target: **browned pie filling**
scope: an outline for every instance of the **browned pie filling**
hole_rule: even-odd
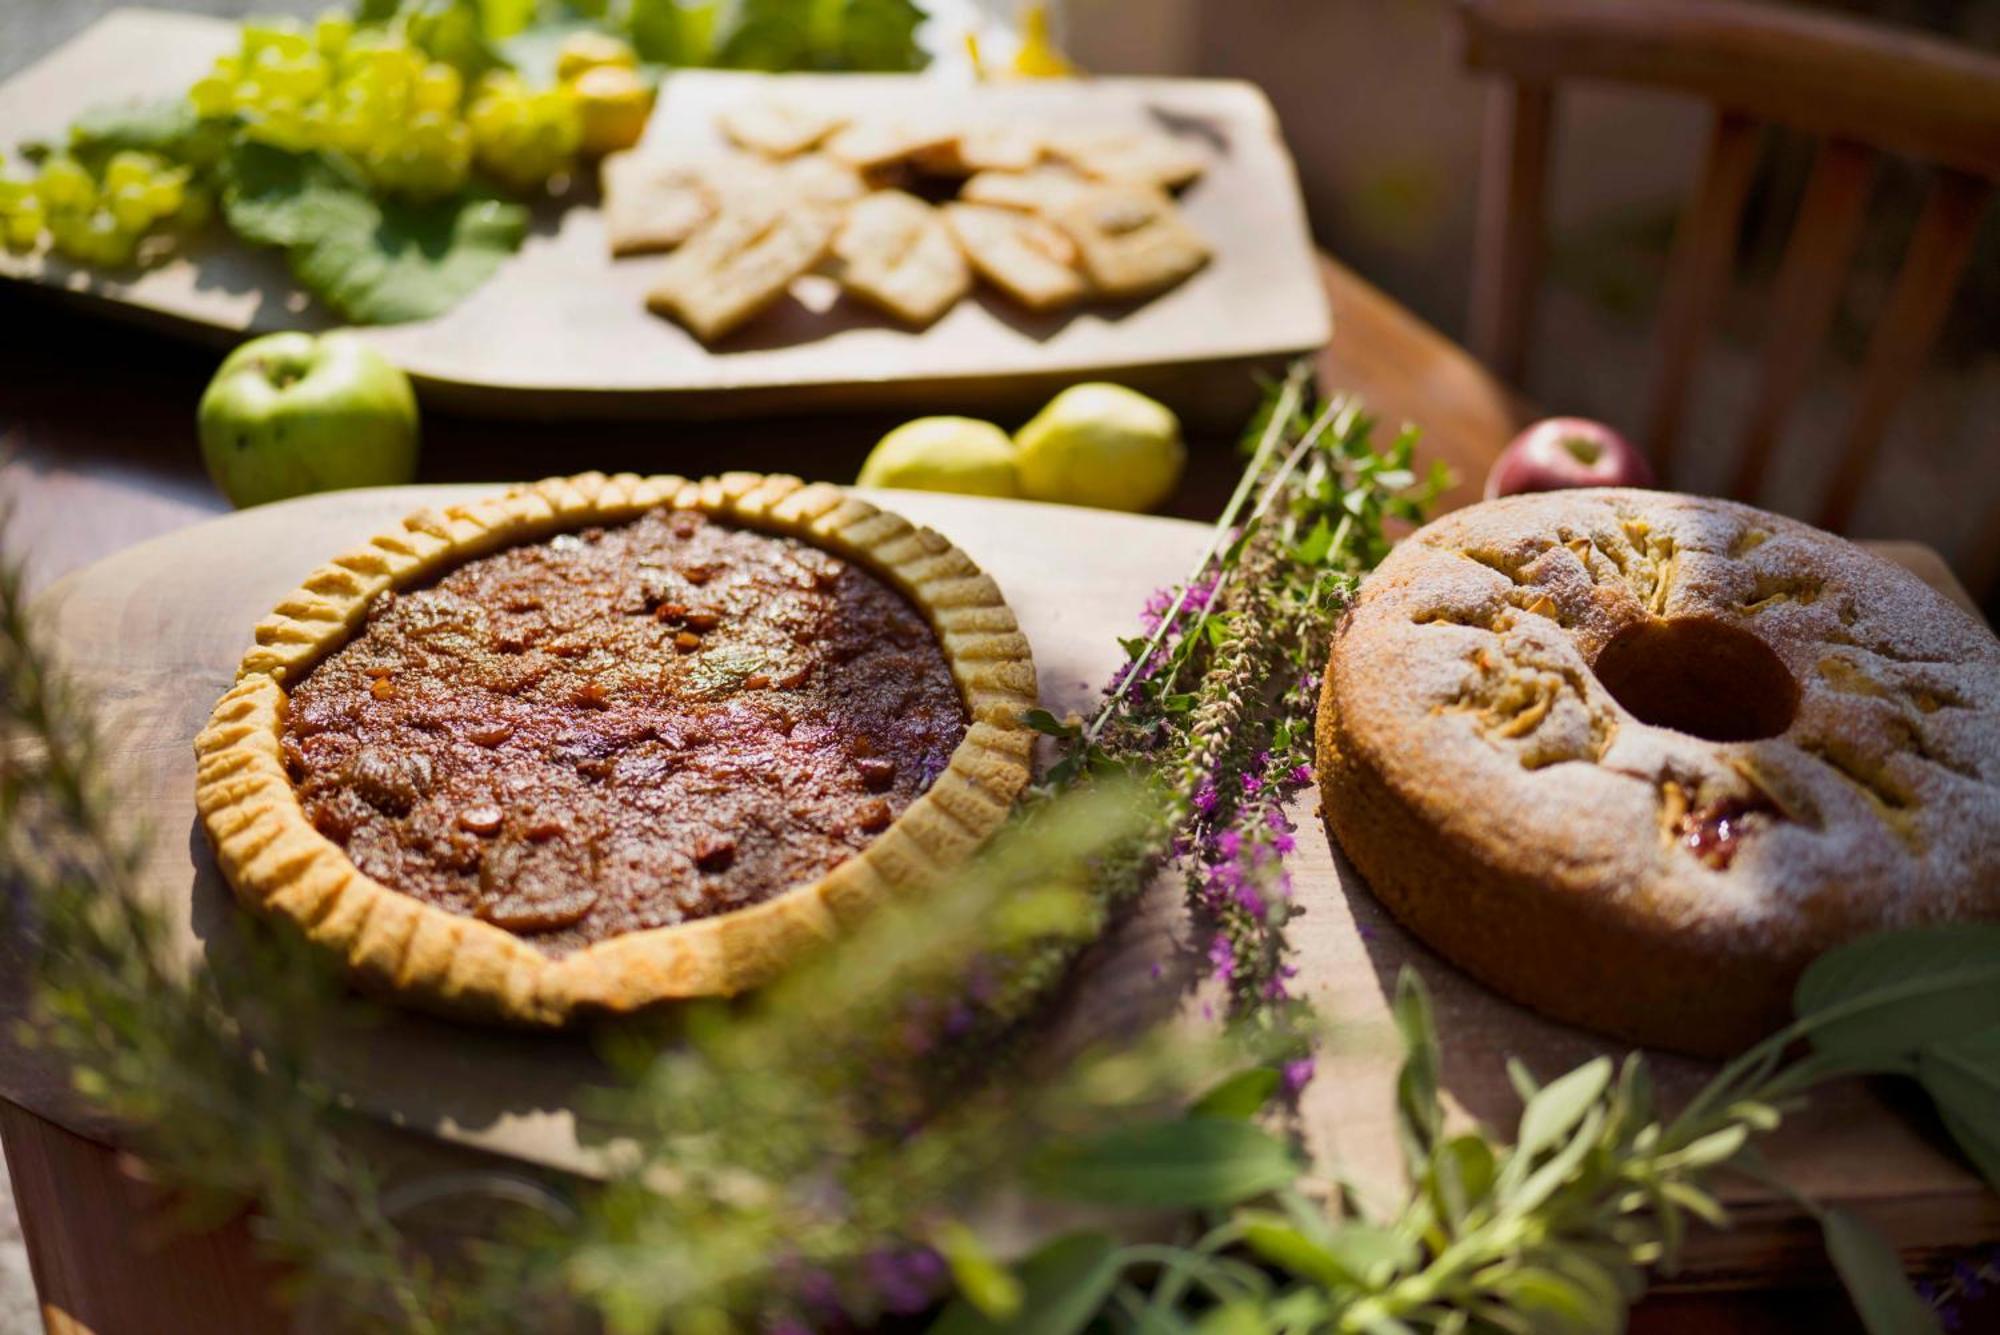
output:
[[[555,955],[620,934],[730,911],[822,876],[885,829],[942,771],[968,728],[965,709],[935,635],[914,606],[867,571],[806,543],[662,509],[622,526],[586,530],[469,561],[423,589],[379,597],[359,635],[313,669],[291,694],[283,751],[309,820],[369,876],[414,898],[524,934]]]

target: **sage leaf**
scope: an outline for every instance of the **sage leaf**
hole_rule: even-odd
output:
[[[984,1316],[996,1320],[1010,1319],[1021,1310],[1023,1295],[1022,1285],[1011,1273],[994,1261],[976,1235],[964,1225],[953,1222],[939,1231],[935,1241],[952,1274],[958,1293]]]
[[[1268,1104],[1277,1091],[1281,1080],[1280,1071],[1265,1067],[1253,1067],[1229,1077],[1212,1088],[1190,1107],[1190,1116],[1242,1119],[1252,1118]]]
[[[1530,1069],[1516,1057],[1508,1056],[1505,1065],[1506,1074],[1518,1098],[1524,1105],[1534,1098],[1541,1087]]]
[[[1918,1049],[2000,1026],[2000,924],[1955,924],[1878,933],[1821,955],[1802,975],[1794,994],[1794,1008],[1815,1049],[1845,1066],[1857,1070],[1899,1069]]]
[[[1427,1177],[1433,1207],[1440,1220],[1456,1229],[1475,1208],[1486,1203],[1496,1186],[1496,1162],[1492,1148],[1482,1136],[1469,1134],[1454,1137],[1440,1144],[1433,1153]]]
[[[1418,1257],[1412,1241],[1394,1229],[1351,1221],[1336,1228],[1326,1239],[1325,1246],[1341,1267],[1360,1278],[1368,1286],[1380,1288],[1394,1274],[1413,1265]]]
[[[1021,719],[1023,724],[1033,730],[1053,737],[1066,738],[1078,735],[1079,729],[1058,719],[1048,710],[1041,708],[1032,708],[1023,712]]]
[[[1606,1330],[1623,1330],[1625,1309],[1633,1297],[1643,1289],[1643,1283],[1628,1264],[1621,1262],[1607,1263],[1591,1256],[1576,1245],[1562,1245],[1541,1249],[1534,1254],[1535,1263],[1559,1274],[1586,1292],[1592,1305],[1608,1317],[1602,1328]]]
[[[1820,1216],[1827,1250],[1868,1335],[1929,1335],[1940,1330],[1934,1312],[1911,1290],[1894,1249],[1874,1229],[1858,1217],[1840,1209],[1825,1209]]]
[[[1592,1107],[1586,1114],[1582,1124],[1569,1142],[1511,1192],[1503,1190],[1501,1194],[1507,1217],[1520,1217],[1537,1208],[1555,1192],[1578,1166],[1593,1147],[1602,1128],[1605,1114],[1601,1107]]]
[[[1539,1091],[1525,1106],[1521,1115],[1515,1153],[1517,1159],[1528,1160],[1554,1145],[1574,1128],[1609,1087],[1614,1069],[1609,1058],[1600,1056],[1558,1078]]]
[[[1933,1100],[1947,1128],[1961,1150],[1991,1186],[2000,1191],[2000,1028],[1969,1037],[1930,1045],[1917,1054],[1917,1077]]]
[[[1408,1171],[1413,1178],[1418,1176],[1442,1133],[1443,1117],[1438,1098],[1439,1047],[1428,995],[1420,976],[1407,966],[1399,973],[1392,1013],[1404,1045],[1405,1057],[1397,1078],[1397,1128]]]
[[[1084,1328],[1109,1296],[1119,1273],[1116,1242],[1104,1234],[1091,1232],[1066,1235],[1043,1246],[1018,1266],[1019,1301],[1011,1317],[990,1317],[962,1295],[954,1299],[928,1328],[930,1335],[1073,1335]]]
[[[1204,1315],[1194,1329],[1198,1335],[1269,1335],[1273,1324],[1268,1314],[1258,1305],[1247,1302],[1232,1302],[1213,1309]]]
[[[1729,1227],[1729,1218],[1725,1209],[1715,1197],[1690,1182],[1671,1180],[1659,1184],[1659,1190],[1665,1200],[1695,1216],[1711,1227],[1720,1230]]]
[[[1662,1156],[1660,1163],[1663,1168],[1694,1169],[1708,1168],[1725,1162],[1734,1157],[1747,1141],[1750,1128],[1737,1122],[1698,1138],[1674,1153]]]
[[[1360,1276],[1348,1270],[1327,1246],[1281,1215],[1260,1211],[1239,1213],[1237,1220],[1242,1229],[1245,1246],[1260,1259],[1299,1278],[1326,1288],[1359,1287],[1363,1282]]]
[[[1110,1205],[1159,1208],[1199,1208],[1231,1206],[1292,1183],[1302,1169],[1289,1148],[1280,1140],[1250,1122],[1214,1118],[1189,1118],[1113,1129],[1073,1147],[1060,1149],[1042,1159],[1035,1174],[1037,1186],[1047,1195]]]
[[[1323,515],[1316,522],[1305,538],[1298,543],[1294,552],[1295,559],[1306,566],[1317,565],[1325,559],[1332,547],[1334,532]]]
[[[1604,1302],[1599,1293],[1556,1271],[1531,1266],[1503,1271],[1489,1281],[1489,1287],[1517,1313],[1530,1319],[1528,1328],[1542,1335],[1598,1335],[1618,1327],[1618,1307]]]
[[[1356,1222],[1311,1232],[1285,1216],[1269,1211],[1240,1211],[1236,1216],[1247,1248],[1266,1262],[1323,1288],[1380,1288],[1398,1270],[1413,1263],[1416,1257],[1412,1242],[1392,1229]]]

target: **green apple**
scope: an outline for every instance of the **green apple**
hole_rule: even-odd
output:
[[[857,479],[858,485],[1002,497],[1018,497],[1014,444],[1005,432],[990,422],[962,417],[939,416],[916,419],[887,433],[869,454]]]
[[[1165,501],[1178,485],[1186,458],[1179,421],[1170,409],[1143,394],[1115,384],[1096,382],[1076,385],[1062,391],[1016,434],[1017,462],[1023,494],[1032,499],[1120,510],[1145,511]]]
[[[408,483],[414,479],[419,445],[418,409],[407,376],[353,333],[336,332],[317,337],[301,332],[284,332],[253,339],[228,355],[199,402],[198,421],[203,458],[211,478],[233,505],[244,507],[308,493],[355,487]]]

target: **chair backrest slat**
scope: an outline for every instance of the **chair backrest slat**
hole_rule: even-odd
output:
[[[1680,94],[1822,136],[1857,138],[1880,148],[1988,177],[2000,177],[2000,58],[1922,33],[1813,12],[1804,6],[1719,0],[1460,0],[1460,41],[1468,67],[1531,81],[1598,80]]]
[[[2000,178],[2000,55],[1909,30],[1817,12],[1805,6],[1730,0],[1458,0],[1460,46],[1467,67],[1497,76],[1485,149],[1471,327],[1474,350],[1507,378],[1519,383],[1533,321],[1557,97],[1574,81],[1656,90],[1702,101],[1715,115],[1701,175],[1679,221],[1659,310],[1652,385],[1637,435],[1669,483],[1704,345],[1729,286],[1742,215],[1766,125],[1806,132],[1821,143],[1772,291],[1754,398],[1729,473],[1735,495],[1756,501],[1840,305],[1881,155],[1911,158],[1939,172],[1866,353],[1844,433],[1822,456],[1830,479],[1819,520],[1840,529],[1851,519],[1895,407],[1913,385],[1942,325],[1969,258],[1982,211]],[[2000,577],[2000,533],[1981,550]]]
[[[1757,501],[1775,448],[1833,320],[1863,219],[1876,163],[1875,154],[1857,143],[1835,139],[1820,145],[1785,251],[1774,292],[1756,398],[1746,422],[1732,494],[1744,501]]]
[[[1856,402],[1840,449],[1834,477],[1819,518],[1821,525],[1839,531],[1848,523],[1895,406],[1918,377],[1949,308],[1970,255],[1984,209],[1992,194],[1991,183],[1956,172],[1942,172],[1929,193],[1885,310],[1872,332]]]
[[[1474,353],[1505,378],[1518,383],[1523,377],[1544,245],[1548,162],[1552,132],[1553,93],[1548,84],[1507,81],[1498,82],[1489,94],[1481,172],[1500,176],[1482,182],[1475,240],[1474,281],[1469,333]]]
[[[1689,386],[1717,307],[1727,289],[1743,207],[1761,143],[1761,128],[1746,116],[1724,110],[1715,117],[1700,177],[1677,229],[1658,323],[1656,366],[1643,442],[1663,478],[1671,477]]]

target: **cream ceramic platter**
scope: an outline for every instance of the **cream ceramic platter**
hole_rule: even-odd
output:
[[[783,84],[786,94],[847,111],[892,110],[929,119],[971,110],[1007,119],[1159,126],[1203,144],[1212,166],[1184,196],[1184,211],[1217,251],[1211,266],[1174,290],[1145,303],[1090,307],[1062,316],[1032,316],[983,289],[922,332],[909,332],[838,297],[831,280],[807,276],[787,301],[713,350],[642,306],[658,257],[611,260],[591,183],[566,208],[542,207],[524,248],[458,307],[432,321],[369,329],[366,336],[415,376],[429,400],[489,413],[712,416],[843,407],[1021,407],[1074,380],[1106,376],[1151,389],[1199,419],[1238,412],[1254,389],[1246,371],[1325,344],[1331,328],[1294,169],[1267,99],[1250,83],[1208,80],[1106,79],[978,86],[941,76],[782,76],[685,70],[668,76],[641,152],[680,153],[718,145],[714,112]],[[220,343],[276,328],[326,328],[334,318],[297,288],[277,251],[247,247],[217,228],[181,257],[150,271],[97,274],[59,261],[0,255],[0,276]],[[233,42],[232,25],[199,17],[136,9],[116,11],[0,88],[0,140],[57,137],[80,112],[105,103],[178,94]]]
[[[128,549],[51,586],[44,603],[57,646],[97,696],[126,805],[150,830],[148,876],[193,968],[215,967],[237,913],[194,820],[192,738],[227,685],[257,620],[318,563],[422,507],[438,508],[492,490],[475,484],[345,492],[285,502],[198,524]],[[1444,1037],[1443,1087],[1452,1116],[1510,1127],[1519,1111],[1503,1063],[1517,1055],[1545,1080],[1615,1045],[1512,1006],[1432,956],[1391,921],[1327,841],[1310,794],[1295,807],[1299,847],[1289,863],[1302,913],[1293,926],[1302,990],[1334,1028],[1300,1110],[1302,1133],[1324,1172],[1340,1172],[1372,1199],[1399,1189],[1392,1093],[1397,1056],[1388,1008],[1398,970],[1414,964],[1430,984]],[[999,581],[1033,646],[1043,703],[1058,713],[1087,709],[1123,657],[1114,637],[1130,631],[1149,592],[1176,580],[1204,546],[1207,529],[1182,521],[961,497],[878,491],[868,498],[947,535]],[[371,1028],[327,1036],[321,1058],[358,1107],[433,1144],[438,1140],[542,1168],[590,1173],[605,1143],[579,1112],[589,1088],[606,1077],[585,1036],[538,1036],[453,1024],[390,1007]],[[1956,1161],[1934,1130],[1857,1082],[1826,1089],[1768,1150],[1783,1176],[1815,1199],[1855,1207],[1883,1227],[1914,1264],[2000,1237],[2000,1201]],[[1206,1025],[1177,879],[1165,877],[1087,962],[1077,987],[1045,1037],[1050,1052],[1166,1019]],[[1728,1184],[1737,1230],[1693,1236],[1680,1284],[1775,1284],[1824,1275],[1817,1225],[1793,1203],[1751,1182]],[[10,1037],[22,1003],[20,943],[0,935],[0,1094],[87,1135],[118,1136],[78,1106],[64,1076]],[[1684,1098],[1709,1072],[1701,1063],[1658,1055],[1654,1072],[1668,1101]],[[1043,1226],[1044,1215],[1013,1216],[1015,1234]]]

